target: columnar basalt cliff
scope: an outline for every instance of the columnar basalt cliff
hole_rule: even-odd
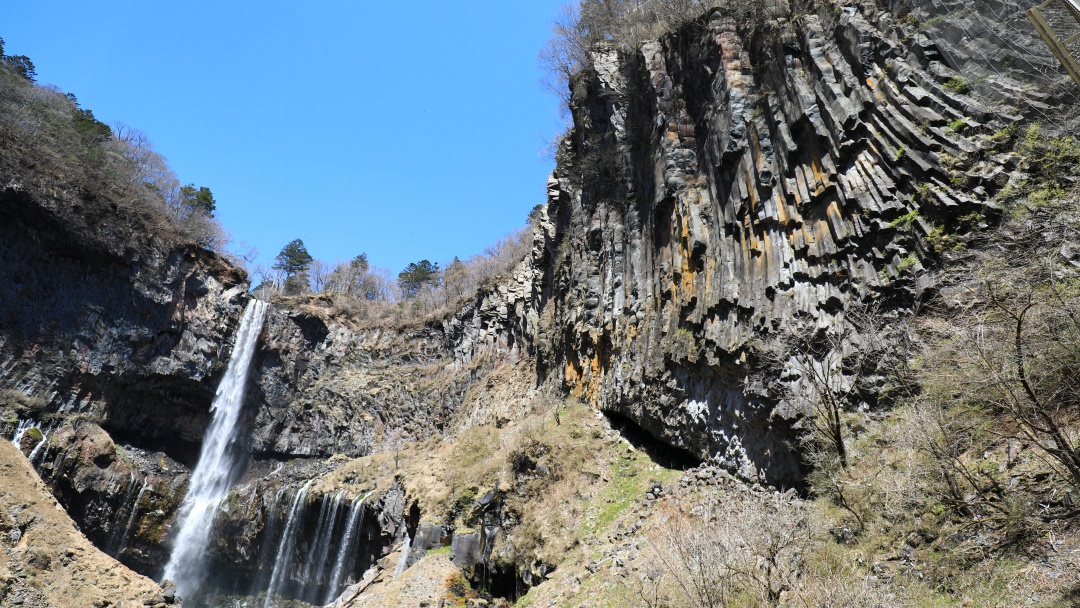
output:
[[[0,279],[6,287],[0,291],[0,358],[0,380],[5,388],[33,396],[42,412],[77,412],[99,418],[107,431],[138,443],[165,444],[180,459],[193,458],[208,418],[205,400],[211,398],[242,306],[248,297],[243,272],[221,257],[191,246],[168,246],[135,218],[94,201],[80,201],[71,193],[37,193],[9,187],[0,194]],[[34,411],[18,411],[17,415],[35,415]]]
[[[949,18],[940,44],[927,36],[941,32],[865,2],[857,5],[822,4],[798,15],[781,2],[750,19],[717,10],[681,30],[631,52],[609,48],[595,51],[592,66],[575,77],[571,106],[575,125],[559,150],[559,165],[549,183],[549,213],[557,228],[548,246],[551,255],[547,334],[539,341],[541,358],[572,394],[631,419],[660,439],[705,459],[715,457],[748,478],[796,484],[801,474],[792,422],[809,407],[797,403],[778,409],[763,387],[751,381],[759,342],[783,331],[805,335],[836,326],[846,307],[879,300],[887,308],[906,308],[926,290],[914,272],[948,255],[948,240],[995,222],[1000,210],[989,199],[1007,182],[1008,157],[998,157],[992,135],[1026,110],[1053,99],[973,59]],[[1018,61],[1017,52],[996,38],[979,49],[994,48],[996,62]],[[1022,20],[1021,6],[1003,4],[991,19]],[[1036,55],[1024,82],[1052,61]],[[969,26],[987,16],[962,11]],[[1015,106],[1023,89],[1029,108]],[[1029,33],[1024,48],[1037,48]]]

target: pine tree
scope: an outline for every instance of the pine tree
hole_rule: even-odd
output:
[[[398,284],[405,297],[410,299],[415,297],[418,293],[421,287],[425,285],[437,286],[440,280],[439,271],[439,264],[430,262],[426,259],[416,263],[410,263],[398,276]]]
[[[295,295],[308,291],[307,271],[313,260],[301,239],[295,239],[284,247],[275,259],[274,269],[280,271],[285,274],[284,292],[289,295]]]

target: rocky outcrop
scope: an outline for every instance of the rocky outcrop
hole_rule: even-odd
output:
[[[133,218],[96,202],[75,200],[74,195],[29,193],[10,187],[0,193],[0,282],[6,286],[0,293],[0,383],[8,391],[34,396],[35,412],[11,403],[9,415],[24,416],[48,413],[74,413],[99,419],[103,427],[116,437],[168,451],[178,459],[191,463],[208,420],[208,406],[228,355],[232,334],[247,297],[243,272],[215,254],[191,246],[173,245],[153,237],[154,232]]]
[[[169,533],[206,425],[216,385],[229,357],[234,330],[247,295],[242,273],[214,254],[154,237],[154,230],[99,202],[73,202],[68,194],[29,193],[10,187],[0,198],[0,279],[14,289],[0,291],[0,411],[0,429],[8,438],[21,427],[25,452],[61,503],[97,545],[146,575],[158,576],[168,553]],[[523,293],[531,281],[520,277],[480,294],[455,314],[423,324],[364,328],[331,313],[320,298],[277,302],[272,308],[260,339],[240,440],[252,458],[250,478],[284,460],[325,458],[335,454],[358,456],[486,420],[457,418],[472,384],[505,359],[516,359],[526,334],[536,329],[521,325]],[[231,571],[262,567],[253,553]],[[490,411],[513,417],[514,403],[504,401]],[[263,483],[271,501],[279,481],[269,477]],[[221,563],[236,563],[244,543],[223,549],[238,552]],[[514,277],[532,272],[532,265],[522,264]]]
[[[545,249],[541,228],[534,253],[499,284],[477,294],[452,315],[417,324],[397,326],[356,327],[344,316],[332,314],[332,301],[319,297],[279,302],[270,311],[264,331],[264,342],[256,361],[256,374],[248,399],[255,403],[251,451],[260,458],[327,457],[336,454],[360,456],[392,447],[395,443],[424,440],[434,435],[486,422],[513,418],[520,404],[508,400],[493,404],[477,386],[496,368],[516,361],[538,331],[541,281]],[[462,404],[485,400],[477,407],[462,408]]]
[[[87,541],[34,474],[33,469],[9,442],[0,440],[0,469],[6,482],[0,485],[0,605],[47,607],[143,606],[161,608],[181,604],[171,589],[158,587],[154,582],[126,569]]]
[[[780,3],[750,20],[718,10],[672,34],[633,50],[599,49],[573,84],[573,128],[559,149],[559,164],[549,183],[548,213],[557,228],[546,246],[552,257],[539,354],[570,392],[604,409],[624,415],[663,441],[704,458],[715,458],[749,478],[784,484],[799,482],[801,467],[792,425],[808,404],[793,404],[779,410],[767,387],[750,383],[760,342],[782,331],[807,336],[837,326],[847,306],[873,301],[903,309],[923,293],[917,271],[941,257],[967,232],[994,222],[1000,212],[990,199],[1006,182],[1009,160],[995,149],[995,135],[1025,110],[1013,103],[1020,83],[970,54],[973,47],[956,36],[952,17],[942,18],[944,33],[866,2],[847,5],[823,3],[797,16]],[[967,19],[1022,19],[1022,6],[1004,2],[992,16],[962,9]],[[1004,41],[995,60],[1004,62],[1019,52]],[[1040,81],[1053,91],[1055,82],[1030,69],[1025,82]],[[978,94],[984,87],[997,90],[994,96]]]
[[[24,450],[61,504],[97,546],[145,574],[156,574],[167,555],[168,524],[186,489],[187,469],[196,457],[215,388],[227,360],[236,324],[248,296],[244,273],[218,255],[184,243],[171,241],[126,209],[80,198],[73,192],[26,192],[7,176],[8,187],[0,193],[0,290],[0,424],[8,439],[20,420],[25,425]]]

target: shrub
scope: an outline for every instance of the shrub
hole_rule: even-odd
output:
[[[964,94],[968,93],[970,89],[969,85],[965,79],[959,77],[947,79],[942,85],[945,90],[957,94]]]
[[[674,584],[668,594],[673,604],[707,608],[718,608],[731,605],[738,599],[746,599],[758,605],[777,606],[785,594],[800,586],[806,552],[810,544],[809,524],[802,506],[790,493],[754,493],[744,490],[737,490],[722,496],[708,498],[690,510],[670,509],[648,534],[648,547]]]

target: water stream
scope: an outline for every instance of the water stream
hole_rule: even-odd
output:
[[[295,494],[283,532],[282,543],[278,551],[266,595],[266,601],[263,608],[271,608],[274,596],[280,593],[285,581],[284,579],[291,568],[294,550],[296,545],[299,527],[306,502],[307,491],[312,482],[311,479]]]
[[[198,461],[191,475],[188,491],[178,513],[179,530],[174,540],[173,550],[164,572],[164,577],[175,582],[179,595],[191,594],[199,589],[204,578],[203,554],[208,544],[220,501],[226,496],[236,477],[236,454],[232,447],[235,441],[235,430],[240,417],[249,369],[267,308],[267,303],[254,299],[249,302],[242,318],[228,367],[219,385],[211,408],[212,420],[205,434]]]
[[[269,583],[254,590],[253,597],[266,590],[265,606],[270,606],[277,598],[289,597],[313,604],[330,603],[342,592],[346,585],[353,582],[358,554],[363,538],[364,504],[370,493],[347,500],[344,489],[331,494],[314,495],[309,491],[312,481],[295,490],[282,524],[269,524],[276,532],[278,540]],[[314,511],[308,510],[319,502],[318,517],[313,519]],[[281,505],[282,491],[274,499],[274,505]]]

